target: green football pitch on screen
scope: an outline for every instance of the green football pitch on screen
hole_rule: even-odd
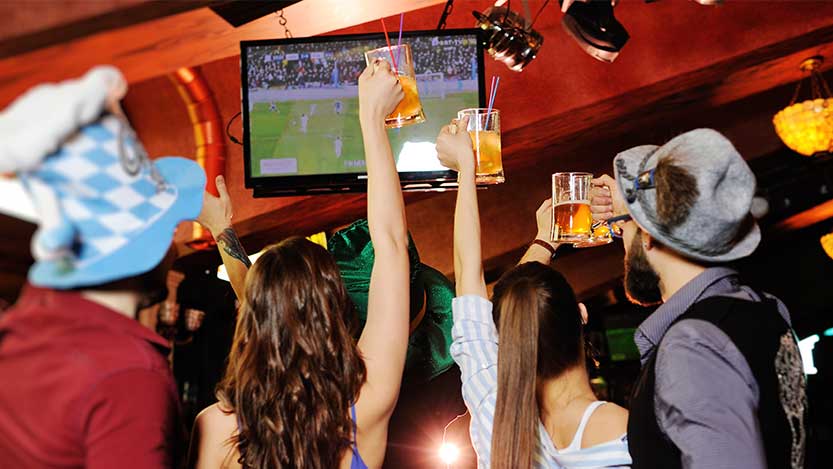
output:
[[[257,102],[250,111],[251,176],[307,175],[353,173],[366,173],[358,112],[358,98],[354,98],[268,102]],[[393,152],[397,158],[406,142],[434,142],[441,127],[455,118],[458,110],[478,106],[478,95],[476,91],[467,91],[439,97],[425,97],[421,99],[426,117],[426,122],[388,131]],[[262,172],[261,160],[281,162],[295,160],[288,168],[279,166],[267,172]]]

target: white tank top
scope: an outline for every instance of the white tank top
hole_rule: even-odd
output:
[[[581,419],[573,439],[572,440],[568,447],[561,450],[565,452],[574,451],[581,449],[581,444],[585,428],[590,418],[595,410],[602,405],[607,403],[605,401],[595,401],[587,406]]]

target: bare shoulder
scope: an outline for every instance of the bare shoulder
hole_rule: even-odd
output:
[[[627,432],[628,412],[626,409],[613,403],[607,403],[597,408],[589,420],[585,429],[582,440],[582,448],[585,448],[619,439]]]
[[[196,418],[192,435],[191,447],[189,459],[189,467],[196,468],[226,468],[237,467],[237,451],[232,438],[237,432],[237,423],[235,414],[229,411],[223,410],[219,403],[215,403],[202,411]]]
[[[195,425],[198,425],[206,429],[223,429],[233,431],[235,431],[237,426],[235,414],[229,410],[224,410],[219,402],[206,408],[198,414]]]

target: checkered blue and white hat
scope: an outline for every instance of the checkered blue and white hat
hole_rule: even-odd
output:
[[[181,221],[195,219],[201,210],[205,179],[203,169],[194,160],[178,157],[164,157],[150,161],[126,119],[107,111],[107,104],[120,99],[127,89],[121,74],[112,67],[98,67],[79,80],[32,89],[0,114],[0,139],[18,137],[17,145],[0,146],[0,171],[11,169],[16,172],[31,195],[39,213],[40,225],[31,244],[36,262],[28,274],[30,282],[40,286],[63,289],[98,285],[147,272],[160,263],[170,246],[175,228]],[[41,130],[30,135],[43,139],[36,145],[21,145],[20,139],[25,139],[29,128],[39,126]],[[39,112],[56,112],[60,116],[43,121],[37,118]],[[11,129],[27,129],[11,134]],[[50,110],[41,107],[48,102]]]

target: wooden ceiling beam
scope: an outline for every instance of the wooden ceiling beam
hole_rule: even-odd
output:
[[[96,64],[110,64],[118,66],[130,83],[165,75],[181,67],[199,65],[239,54],[239,41],[272,38],[284,34],[275,16],[270,15],[237,28],[231,26],[208,8],[201,8],[114,30],[101,32],[75,40],[0,59],[0,110],[28,88],[38,83],[49,82],[80,76]],[[305,0],[286,8],[284,15],[294,36],[301,37],[312,36],[393,15],[444,3],[445,0],[386,0],[382,2],[371,2],[359,0]],[[188,2],[161,2],[179,4]]]
[[[116,3],[111,5],[105,2],[97,3],[102,9],[96,14],[76,19],[42,29],[36,29],[26,33],[3,39],[0,43],[0,59],[75,40],[87,36],[115,29],[132,26],[140,23],[213,5],[227,3],[223,0],[197,0],[179,1],[151,0],[128,4]],[[59,2],[49,6],[53,8],[67,8]]]

